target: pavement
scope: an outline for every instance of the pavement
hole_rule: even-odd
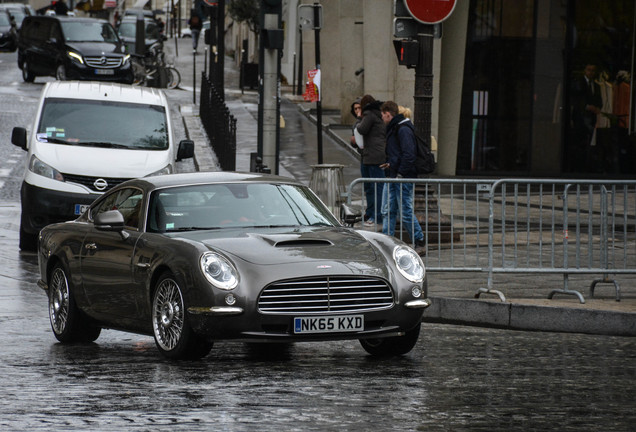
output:
[[[587,296],[582,304],[577,297],[557,294],[551,300],[546,297],[550,291],[561,287],[553,275],[533,274],[525,278],[518,275],[498,275],[498,286],[515,286],[514,290],[507,290],[504,302],[495,296],[485,295],[475,298],[475,276],[464,273],[430,273],[428,275],[429,294],[432,304],[425,312],[423,321],[524,330],[583,333],[622,336],[636,336],[636,283],[634,278],[628,278],[621,286],[621,301],[616,301],[613,289],[597,287],[595,297]],[[281,128],[279,174],[308,184],[318,160],[317,143],[318,132],[314,104],[303,101],[302,97],[294,94],[293,85],[281,86],[281,115],[285,126]],[[180,88],[168,92],[182,92],[176,99],[183,100],[179,108],[188,137],[195,142],[195,168],[201,171],[219,170],[218,162],[201,125],[198,105],[192,95],[194,91],[197,98],[200,90],[200,74],[208,60],[206,52],[199,47],[198,55],[192,55],[191,39],[170,39],[166,44],[166,52],[181,73],[182,81]],[[236,171],[250,171],[250,153],[256,152],[258,95],[256,90],[240,90],[238,68],[232,57],[225,57],[225,93],[227,107],[237,120],[237,142]],[[347,144],[350,128],[340,124],[340,113],[326,110],[322,114],[323,164],[342,164],[345,186],[360,177],[358,156]]]

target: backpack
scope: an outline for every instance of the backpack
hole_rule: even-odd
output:
[[[413,130],[416,142],[416,157],[415,166],[418,175],[431,174],[435,169],[436,165],[435,158],[426,141]],[[401,123],[397,125],[396,136],[399,140],[399,130],[402,126]]]

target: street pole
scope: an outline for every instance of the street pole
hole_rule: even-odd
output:
[[[259,99],[257,153],[262,159],[262,163],[275,174],[279,173],[278,161],[279,157],[280,119],[280,51],[284,45],[284,32],[280,27],[282,23],[281,15],[282,11],[281,0],[260,0],[261,12],[260,22],[261,26],[259,42]]]
[[[420,24],[417,37],[420,52],[419,61],[415,69],[414,120],[414,126],[417,133],[428,141],[431,135],[432,109],[433,87],[433,52],[434,26],[429,24]]]
[[[317,119],[317,135],[318,157],[318,164],[323,164],[323,152],[322,129],[322,107],[321,103],[322,95],[322,87],[319,91],[318,100],[316,101]],[[316,69],[320,72],[320,27],[318,24],[320,21],[320,6],[318,3],[314,3],[314,15],[315,37],[315,55]],[[322,76],[321,78],[321,88],[322,86]]]

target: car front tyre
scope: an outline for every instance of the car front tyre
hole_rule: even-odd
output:
[[[152,317],[153,333],[156,345],[162,355],[168,358],[193,360],[201,358],[208,354],[212,348],[213,344],[203,339],[194,332],[189,324],[181,289],[172,273],[164,273],[159,279],[154,292],[152,306]]]
[[[25,58],[22,62],[22,68],[21,66],[23,80],[26,82],[33,82],[35,78],[35,75],[30,71],[29,66],[29,65],[26,59]]]
[[[51,274],[49,286],[49,314],[51,327],[57,340],[64,343],[83,342],[93,342],[98,338],[101,331],[100,327],[94,325],[86,320],[76,305],[73,292],[68,280],[67,273],[61,264],[57,264]]]
[[[28,252],[32,252],[36,251],[37,247],[37,238],[38,238],[37,234],[32,234],[25,231],[21,224],[19,234],[19,248],[23,251]]]
[[[56,70],[56,79],[60,81],[66,81],[67,79],[66,69],[64,65],[63,64],[59,64]]]
[[[377,357],[384,357],[404,355],[412,350],[417,342],[420,332],[421,324],[418,324],[416,327],[406,332],[404,336],[400,336],[387,338],[367,339],[361,339],[360,342],[363,348],[371,355]]]

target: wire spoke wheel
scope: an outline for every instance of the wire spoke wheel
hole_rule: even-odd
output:
[[[67,329],[69,317],[70,303],[70,297],[67,279],[63,270],[59,267],[54,270],[51,279],[49,301],[49,313],[51,325],[56,334],[61,334]]]
[[[179,71],[175,68],[171,66],[167,67],[166,66],[167,76],[168,74],[167,84],[167,88],[169,89],[173,89],[178,87],[181,81],[181,77]]]
[[[184,330],[184,305],[180,289],[175,281],[171,278],[165,278],[160,283],[157,288],[154,298],[153,305],[153,326],[155,339],[160,348],[166,351],[170,351],[176,348],[182,338]]]

